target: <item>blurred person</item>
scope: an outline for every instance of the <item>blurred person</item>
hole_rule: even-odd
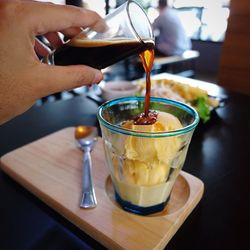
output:
[[[79,7],[37,2],[29,0],[0,0],[0,33],[1,31],[0,43],[0,125],[29,109],[36,100],[54,93],[75,88],[84,85],[89,85],[100,82],[103,77],[101,71],[84,65],[66,66],[55,66],[44,64],[39,60],[37,55],[43,56],[47,55],[50,51],[47,47],[38,40],[36,36],[43,35],[49,41],[52,48],[59,48],[63,43],[58,34],[59,31],[65,35],[71,37],[77,34],[81,31],[80,27],[90,27],[95,30],[101,32],[106,29],[106,25],[103,19],[95,12],[84,9]]]
[[[164,56],[181,55],[185,51],[191,49],[191,40],[187,36],[185,31],[176,11],[168,6],[167,0],[159,0],[158,4],[159,10],[159,16],[155,20],[153,24],[153,28],[156,34],[155,49],[155,54],[159,56]]]

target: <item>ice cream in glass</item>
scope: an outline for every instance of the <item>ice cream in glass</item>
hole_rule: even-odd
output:
[[[148,124],[142,124],[140,117],[144,110],[144,97],[126,97],[109,101],[100,106],[98,113],[98,118],[100,123],[104,145],[105,154],[115,192],[116,199],[122,208],[131,212],[143,215],[154,213],[163,210],[171,194],[172,189],[176,179],[184,163],[191,138],[194,130],[199,120],[197,112],[191,107],[182,103],[166,99],[152,97],[150,100],[150,114],[153,120]]]

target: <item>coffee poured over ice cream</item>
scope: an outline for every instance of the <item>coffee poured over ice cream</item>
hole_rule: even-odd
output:
[[[118,195],[124,200],[131,202],[132,204],[145,207],[152,206],[165,202],[171,191],[175,178],[169,178],[178,175],[180,165],[184,159],[179,159],[179,154],[178,153],[182,146],[182,141],[179,137],[147,138],[132,136],[128,136],[125,141],[117,140],[119,148],[124,148],[124,158],[122,159],[114,155],[113,160],[114,167],[113,180],[115,180]],[[171,114],[158,111],[157,120],[153,125],[135,125],[133,120],[124,122],[121,126],[126,129],[135,130],[143,132],[163,132],[176,130],[183,127],[178,118]],[[186,156],[183,154],[182,158]]]

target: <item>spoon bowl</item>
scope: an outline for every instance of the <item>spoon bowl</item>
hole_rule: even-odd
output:
[[[97,141],[98,132],[96,127],[86,126],[81,125],[75,128],[75,139],[79,148],[83,151],[83,158],[82,179],[82,197],[80,203],[80,207],[85,208],[93,208],[97,206],[97,202],[94,189],[92,178],[92,167],[91,154],[90,154],[94,147]]]

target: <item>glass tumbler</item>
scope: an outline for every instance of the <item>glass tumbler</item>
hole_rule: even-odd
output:
[[[165,207],[176,179],[184,163],[193,132],[199,121],[199,117],[196,111],[191,107],[185,104],[179,102],[161,98],[151,97],[150,110],[156,110],[159,118],[157,122],[161,122],[157,126],[147,125],[132,126],[132,128],[126,125],[131,123],[136,116],[144,112],[144,97],[126,97],[108,101],[100,106],[97,114],[101,129],[106,160],[111,177],[115,193],[116,200],[123,209],[137,214],[144,215],[162,211]],[[178,118],[178,124],[182,125],[175,129],[173,123],[176,123],[176,119],[167,119],[163,118],[168,116]],[[168,126],[170,130],[166,131],[161,131],[162,124]]]
[[[67,65],[84,64],[99,69],[103,69],[129,56],[138,54],[148,49],[152,49],[154,46],[154,37],[151,24],[145,12],[137,2],[129,0],[109,14],[104,18],[108,27],[106,31],[101,33],[90,29],[85,29],[78,35],[67,41],[62,47],[57,49],[47,56],[43,61],[49,64],[62,65]]]

